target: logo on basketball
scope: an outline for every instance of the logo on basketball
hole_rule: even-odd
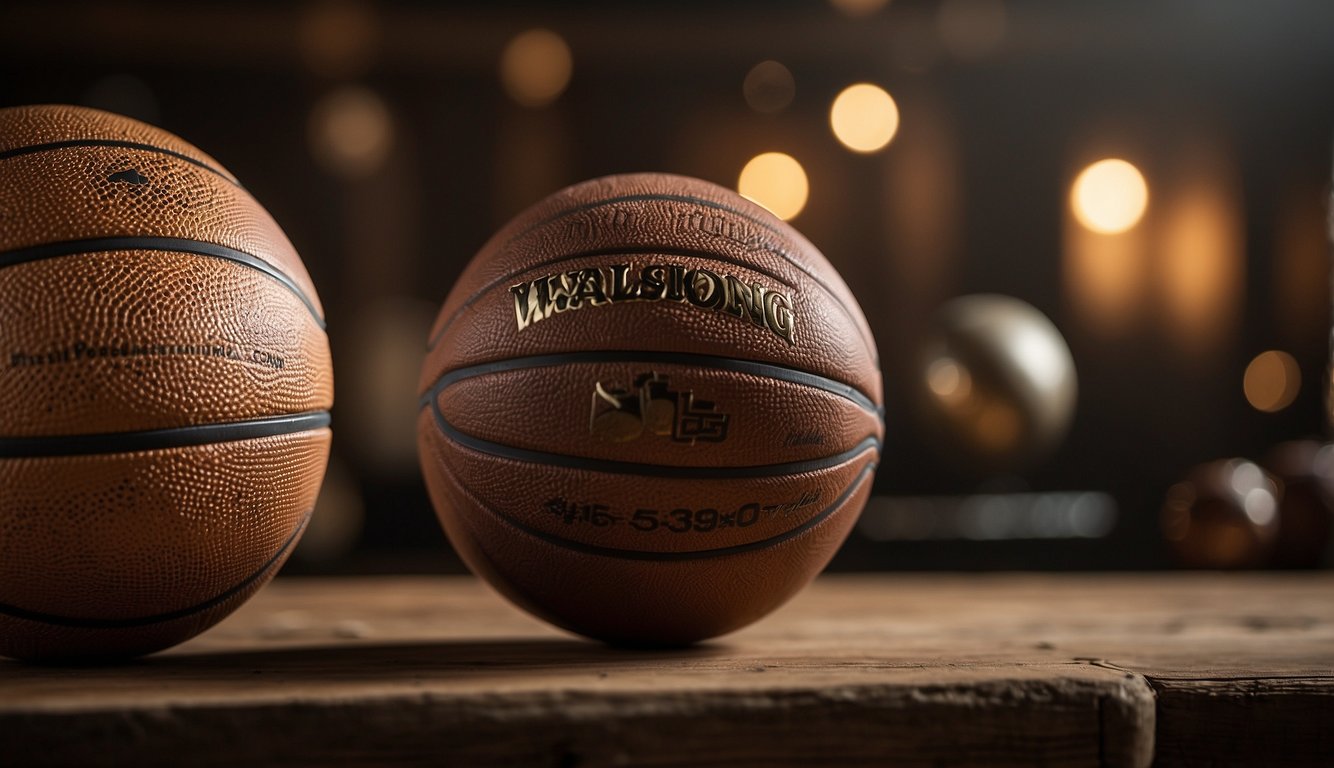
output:
[[[653,372],[640,374],[629,388],[595,382],[590,415],[590,433],[608,442],[627,442],[637,439],[645,433],[668,437],[675,442],[693,444],[697,441],[720,442],[726,439],[730,415],[719,412],[715,403],[696,399],[692,390],[679,391],[669,388],[668,377]]]
[[[633,301],[670,301],[690,304],[699,308],[730,314],[769,331],[793,345],[794,317],[792,296],[772,289],[757,282],[747,282],[733,275],[722,275],[704,268],[689,268],[679,265],[647,265],[632,275],[633,264],[593,267],[558,273],[510,287],[514,296],[517,325],[519,331],[556,314],[589,306],[596,306]]]

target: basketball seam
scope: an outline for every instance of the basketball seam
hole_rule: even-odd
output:
[[[204,161],[179,152],[154,145],[129,141],[109,139],[74,139],[62,141],[31,145],[0,151],[0,161],[15,157],[67,148],[92,147],[108,147],[129,149],[163,154],[183,160],[211,172],[237,187],[243,188],[239,181],[226,172]]]
[[[468,309],[488,291],[514,279],[520,274],[567,261],[585,258],[596,258],[604,256],[658,254],[683,257],[695,257],[728,263],[769,277],[785,287],[795,290],[793,286],[782,277],[771,271],[727,256],[704,250],[674,247],[642,246],[612,247],[574,253],[531,264],[521,269],[513,271],[492,280],[469,296],[445,321],[427,342],[428,351],[434,348],[449,327]]]
[[[275,280],[300,299],[321,329],[326,329],[326,323],[312,300],[298,284],[282,270],[265,260],[247,252],[212,242],[181,238],[142,236],[117,236],[54,242],[0,252],[0,269],[53,258],[102,252],[136,250],[178,252],[227,260],[256,270]]]
[[[220,605],[250,587],[274,567],[293,546],[307,526],[314,508],[306,512],[300,524],[274,555],[256,571],[225,591],[205,601],[189,607],[151,616],[128,619],[95,619],[61,616],[33,611],[6,604],[0,603],[0,613],[14,618],[54,625],[85,629],[132,629],[187,618]]]
[[[732,213],[781,237],[783,232],[771,224],[745,212],[722,203],[692,196],[654,193],[632,195],[623,195],[582,204],[564,209],[528,226],[508,239],[498,250],[506,250],[515,241],[538,229],[566,216],[621,202],[660,201],[691,203]],[[863,329],[856,319],[851,309],[833,290],[827,283],[811,270],[797,261],[785,250],[769,248],[762,249],[779,257],[810,277],[819,287],[825,291],[854,323],[878,368],[878,351],[867,329]]]
[[[454,475],[446,470],[450,480],[479,507],[501,521],[520,531],[552,545],[586,554],[611,558],[644,561],[675,562],[708,559],[743,554],[776,546],[804,534],[832,516],[845,505],[866,478],[874,472],[878,465],[873,461],[862,468],[838,497],[825,509],[793,528],[765,539],[732,546],[701,550],[663,552],[627,549],[589,544],[551,534],[523,523],[484,503]]]
[[[304,413],[238,421],[129,432],[50,436],[0,437],[0,459],[52,458],[123,453],[158,450],[287,435],[328,427],[332,423],[329,411],[313,411]]]
[[[460,431],[446,420],[437,403],[433,401],[431,408],[437,425],[442,434],[452,442],[479,453],[518,462],[600,473],[681,479],[731,479],[773,477],[819,471],[842,464],[871,449],[879,451],[881,444],[879,438],[873,435],[862,440],[849,450],[819,458],[771,464],[742,466],[696,466],[662,465],[593,458],[520,448],[479,438]]]
[[[423,406],[436,399],[441,391],[459,381],[478,376],[510,371],[567,364],[606,363],[637,363],[692,366],[754,375],[818,389],[844,398],[877,417],[883,418],[883,407],[879,406],[867,395],[852,385],[810,372],[776,364],[741,359],[689,353],[659,352],[647,352],[628,350],[583,351],[513,358],[454,369],[443,374],[428,389],[421,402]]]

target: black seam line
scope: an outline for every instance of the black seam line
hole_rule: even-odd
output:
[[[526,266],[492,280],[469,296],[432,336],[428,341],[427,350],[433,349],[450,325],[486,293],[500,285],[513,280],[519,275],[567,261],[616,255],[638,255],[659,254],[668,256],[691,257],[723,262],[766,276],[792,291],[796,288],[774,272],[736,259],[709,251],[668,246],[631,246],[627,247],[613,247],[591,250],[553,258]]]
[[[328,427],[332,422],[328,410],[234,422],[198,425],[142,431],[60,436],[0,437],[0,459],[62,457],[147,451],[285,435]]]
[[[141,627],[181,619],[214,608],[248,588],[262,578],[280,562],[293,546],[307,526],[314,509],[307,511],[300,524],[274,555],[255,572],[227,590],[199,604],[169,612],[150,616],[125,619],[102,619],[67,617],[26,610],[12,605],[0,604],[0,613],[11,617],[54,625],[90,629],[116,629]]]
[[[834,455],[801,461],[774,464],[743,466],[684,466],[651,464],[592,458],[520,448],[475,437],[459,431],[445,419],[436,401],[431,406],[437,424],[442,433],[453,442],[476,452],[525,463],[538,464],[599,473],[682,479],[729,479],[771,477],[807,473],[827,469],[846,462],[871,449],[879,452],[881,444],[876,436],[867,437],[851,449]]]
[[[0,152],[0,160],[26,155],[67,148],[90,147],[108,147],[129,149],[163,154],[183,160],[211,172],[237,187],[241,187],[240,182],[220,169],[196,158],[154,145],[127,141],[106,139],[75,139],[20,147]]]
[[[279,282],[303,302],[319,326],[324,329],[326,324],[312,301],[295,281],[270,263],[249,253],[214,243],[199,240],[165,237],[105,237],[58,242],[0,252],[0,269],[24,263],[65,256],[87,253],[134,250],[173,251],[224,259],[255,269]]]
[[[647,202],[656,201],[689,203],[732,213],[772,233],[782,235],[781,231],[769,223],[740,210],[718,202],[686,195],[654,194],[639,194],[608,198],[571,207],[553,214],[527,227],[507,240],[503,248],[507,248],[516,240],[540,228],[567,216],[612,204],[624,202]],[[763,248],[780,257],[808,276],[831,296],[858,328],[858,334],[863,338],[878,366],[878,353],[872,339],[862,331],[861,326],[856,323],[853,312],[823,279],[797,261],[785,250],[773,248]]]
[[[613,548],[579,542],[554,535],[529,526],[485,505],[480,505],[506,523],[525,533],[553,545],[579,552],[603,557],[643,561],[664,561],[675,562],[724,557],[769,548],[797,537],[815,527],[838,511],[859,488],[864,480],[875,471],[877,464],[872,462],[863,468],[838,498],[825,509],[795,528],[762,540],[734,546],[703,550],[662,552]]]
[[[741,359],[689,353],[649,352],[611,350],[579,352],[513,358],[452,370],[442,375],[428,390],[421,400],[423,406],[436,399],[441,391],[460,380],[508,371],[569,364],[610,363],[635,363],[690,366],[743,373],[811,387],[845,398],[871,414],[881,417],[884,412],[867,395],[851,385],[813,373],[784,366]]]

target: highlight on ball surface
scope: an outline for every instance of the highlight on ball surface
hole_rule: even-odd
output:
[[[332,374],[322,306],[298,254],[274,220],[218,161],[170,133],[118,115],[80,107],[36,106],[0,109],[0,296],[0,567],[0,655],[32,660],[81,660],[138,655],[175,645],[216,624],[267,582],[290,554],[309,519],[325,468],[331,437]]]
[[[883,439],[881,381],[873,338],[855,298],[827,260],[791,226],[733,192],[700,180],[663,174],[633,174],[591,180],[556,193],[514,218],[483,247],[451,290],[432,330],[419,386],[422,402],[417,428],[423,473],[442,524],[465,563],[523,609],[571,631],[619,645],[677,645],[713,637],[754,622],[790,598],[826,565],[853,526],[869,494]]]

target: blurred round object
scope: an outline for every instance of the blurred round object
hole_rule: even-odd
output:
[[[328,172],[347,178],[359,178],[371,175],[380,169],[388,158],[393,146],[393,120],[387,105],[374,91],[360,86],[348,86],[334,90],[320,100],[312,110],[308,126],[312,152],[317,162]]]
[[[830,125],[837,139],[848,149],[861,153],[876,152],[889,144],[896,134],[899,126],[900,116],[897,104],[889,93],[873,83],[856,83],[842,90],[835,99],[830,109]]]
[[[1278,412],[1289,406],[1296,399],[1301,387],[1300,367],[1293,356],[1280,350],[1269,350],[1258,354],[1248,365],[1243,376],[1243,390],[1248,403],[1258,410],[1269,413]]]
[[[780,112],[792,103],[795,95],[795,82],[792,74],[788,68],[778,61],[766,60],[755,65],[747,74],[743,83],[743,95],[748,105],[757,112],[770,114]]]
[[[1148,187],[1143,175],[1137,167],[1127,161],[1117,158],[1107,158],[1087,166],[1076,179],[1071,189],[1071,206],[1076,219],[1086,228],[1096,233],[1109,235],[1122,233],[1134,227],[1142,218],[1148,206]]]
[[[1270,561],[1272,568],[1316,568],[1328,563],[1334,529],[1334,445],[1323,445],[1315,441],[1304,440],[1281,443],[1270,452],[1265,463],[1266,468],[1282,482],[1282,497],[1279,505],[1277,538]]]
[[[925,414],[946,451],[972,466],[991,470],[1004,469],[1035,461],[1055,447],[1066,434],[1073,416],[1077,392],[1076,372],[1070,350],[1054,324],[1036,308],[1015,298],[989,293],[956,298],[943,306],[934,317],[923,348],[919,386]]]
[[[783,220],[790,220],[799,214],[806,204],[809,194],[808,178],[800,162],[791,156],[781,152],[765,152],[751,159],[743,168],[738,179],[737,190],[744,197],[764,207]]]
[[[568,86],[572,73],[572,55],[569,47],[561,35],[546,29],[530,29],[510,39],[503,52],[500,63],[500,75],[503,86],[513,100],[524,107],[537,108],[544,107],[555,101]]]
[[[1182,565],[1192,568],[1234,569],[1259,567],[1267,561],[1274,546],[1279,526],[1279,487],[1258,465],[1243,459],[1228,459],[1195,466],[1185,480],[1169,488],[1161,516],[1162,531]]]

